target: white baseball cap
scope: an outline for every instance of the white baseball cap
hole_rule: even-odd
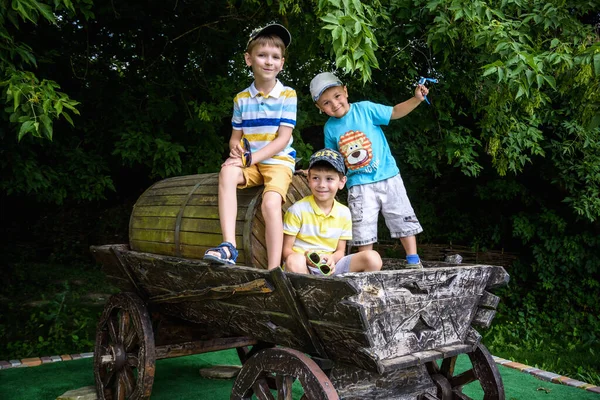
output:
[[[324,91],[331,87],[339,86],[343,86],[343,84],[333,73],[329,72],[324,72],[315,76],[312,80],[310,84],[310,90],[311,96],[314,102],[317,102],[320,97]]]

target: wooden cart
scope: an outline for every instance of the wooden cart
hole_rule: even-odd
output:
[[[291,399],[291,384],[298,379],[304,390],[304,399],[466,399],[461,387],[478,380],[487,399],[504,399],[503,385],[495,364],[472,326],[489,327],[499,300],[489,290],[507,283],[508,276],[502,267],[482,265],[458,265],[424,262],[426,269],[417,271],[401,269],[403,261],[385,259],[383,271],[371,273],[352,273],[336,277],[320,277],[265,270],[264,221],[261,211],[262,188],[245,189],[238,194],[237,240],[240,257],[236,266],[211,265],[199,259],[207,248],[219,243],[221,238],[218,216],[218,174],[205,174],[171,178],[155,183],[137,201],[130,218],[129,245],[92,246],[92,252],[108,276],[123,291],[109,298],[98,325],[93,366],[99,399],[146,399],[151,395],[156,360],[235,348],[243,365],[232,390],[231,399]],[[283,209],[310,193],[304,177],[294,176]],[[468,354],[473,368],[457,375],[453,370],[458,354]]]
[[[382,272],[351,273],[335,277],[320,277],[240,266],[212,265],[200,260],[132,251],[128,245],[92,246],[92,252],[107,274],[123,291],[108,300],[98,325],[93,366],[99,399],[148,399],[152,389],[156,360],[173,357],[236,348],[243,365],[233,387],[230,399],[291,399],[292,383],[298,379],[304,390],[303,399],[323,400],[328,399],[468,399],[461,387],[478,380],[487,399],[504,399],[504,389],[497,367],[473,326],[488,327],[500,299],[489,291],[508,282],[508,274],[499,266],[434,263],[425,262],[425,270],[401,270],[402,261],[385,259]],[[456,356],[467,353],[473,368],[459,374],[454,371]]]

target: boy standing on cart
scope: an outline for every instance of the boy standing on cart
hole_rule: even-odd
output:
[[[307,273],[322,275],[339,275],[347,272],[378,271],[382,266],[382,259],[376,251],[370,250],[350,255],[345,255],[346,241],[352,239],[352,223],[350,209],[335,200],[336,193],[345,186],[346,181],[344,161],[341,154],[335,150],[325,148],[313,154],[310,159],[308,171],[308,184],[312,194],[297,202],[289,208],[284,217],[284,233],[283,256],[286,272]]]
[[[407,268],[424,268],[417,253],[416,235],[423,230],[415,214],[407,195],[400,172],[383,131],[380,126],[389,124],[390,120],[401,118],[408,114],[420,104],[428,93],[428,89],[420,83],[415,90],[413,97],[392,107],[367,101],[349,103],[347,87],[331,72],[324,72],[315,76],[310,83],[310,90],[312,98],[318,108],[330,117],[324,126],[325,138],[325,146],[339,150],[343,156],[348,170],[348,204],[352,213],[353,233],[352,245],[357,246],[360,252],[373,249],[373,243],[377,242],[377,228],[379,212],[381,211],[392,237],[399,239],[406,253]]]
[[[280,266],[283,240],[282,207],[294,172],[296,151],[292,148],[292,132],[296,122],[297,99],[295,90],[282,84],[277,78],[284,65],[284,53],[291,40],[291,35],[286,28],[278,24],[272,24],[253,31],[247,44],[245,59],[246,65],[251,67],[254,78],[252,85],[236,95],[234,102],[231,137],[229,141],[230,154],[228,159],[223,163],[219,176],[218,203],[223,242],[219,245],[206,251],[204,259],[223,264],[235,264],[237,259],[235,228],[237,213],[237,189],[264,185],[261,211],[265,222],[265,235],[269,269]]]

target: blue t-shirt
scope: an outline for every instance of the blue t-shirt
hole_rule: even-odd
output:
[[[347,187],[381,181],[393,177],[399,173],[399,169],[393,156],[386,138],[380,126],[388,124],[392,115],[393,107],[365,101],[363,102],[351,103],[348,113],[341,118],[330,117],[324,126],[325,136],[325,147],[336,149],[343,155],[347,169]]]

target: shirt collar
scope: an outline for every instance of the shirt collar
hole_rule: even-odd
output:
[[[336,211],[338,202],[335,199],[333,205],[328,215],[325,215],[324,213],[316,203],[314,199],[314,196],[311,194],[309,198],[309,202],[312,208],[316,215],[322,216],[327,218],[332,216],[337,215],[335,211]]]
[[[271,92],[265,95],[265,94],[257,90],[255,86],[255,82],[252,83],[249,89],[250,94],[253,98],[260,94],[265,98],[273,97],[275,98],[279,98],[283,90],[283,85],[277,78],[276,83],[274,87],[271,91]]]

